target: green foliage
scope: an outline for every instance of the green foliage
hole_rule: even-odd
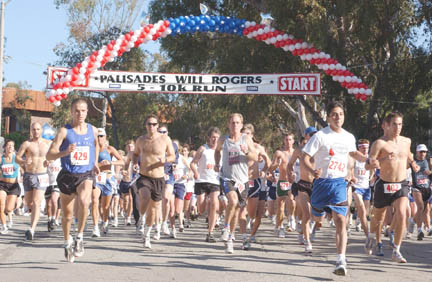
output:
[[[28,134],[26,135],[20,132],[12,132],[12,133],[4,135],[4,139],[5,141],[9,139],[14,141],[15,143],[15,148],[18,149],[25,140],[26,142]]]

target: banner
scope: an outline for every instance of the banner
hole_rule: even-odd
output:
[[[117,71],[94,71],[88,79],[85,86],[77,86],[72,88],[80,90],[125,92],[145,92],[189,94],[239,94],[272,95],[321,95],[321,88],[320,73],[315,73],[307,74],[303,73],[287,74],[185,74],[163,73],[141,73]],[[55,69],[50,70],[48,80],[48,88],[49,90],[55,76]],[[58,71],[65,72],[65,69],[57,68]]]

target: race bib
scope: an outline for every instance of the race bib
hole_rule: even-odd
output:
[[[330,159],[329,165],[327,170],[329,174],[346,174],[346,166],[345,162],[340,162],[342,161],[332,159],[331,161]]]
[[[90,151],[90,147],[88,146],[77,146],[75,150],[70,154],[71,162],[72,165],[80,166],[89,165]]]
[[[417,184],[422,185],[423,185],[428,183],[428,179],[426,178],[420,178],[422,179],[417,179]]]
[[[96,178],[96,183],[101,185],[105,185],[107,180],[107,174],[105,173],[101,173],[97,175]]]
[[[278,183],[280,184],[280,189],[283,191],[289,191],[291,188],[291,183],[287,182],[282,182]]]
[[[249,182],[249,187],[254,187],[254,180],[249,180],[249,181],[248,184]]]
[[[231,165],[237,164],[240,163],[240,151],[236,148],[230,148],[228,154],[228,164]]]
[[[206,167],[207,170],[214,170],[215,165],[213,164],[207,164]]]
[[[46,187],[48,187],[50,183],[49,182],[49,178],[48,174],[43,174],[41,175],[37,175],[39,183],[39,185],[41,188]]]
[[[174,172],[173,176],[174,174],[174,180],[177,181],[181,178],[181,175],[178,173]]]
[[[357,171],[357,175],[360,176],[365,176],[367,171],[366,169],[358,169]]]
[[[401,183],[385,183],[384,186],[384,193],[388,194],[392,194],[400,190],[402,187]]]
[[[237,183],[236,181],[235,186],[235,188],[237,188],[240,194],[241,193],[245,190],[245,187],[243,183]]]
[[[14,173],[14,165],[12,164],[5,164],[1,166],[2,170],[2,174],[5,176],[12,176]]]

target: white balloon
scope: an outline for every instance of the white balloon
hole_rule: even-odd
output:
[[[115,61],[114,60],[113,56],[112,58],[111,56],[108,61],[111,62]]]
[[[252,33],[253,37],[256,37],[258,35],[257,31],[253,31]]]
[[[346,69],[346,67],[344,66],[342,66],[341,70],[345,71]]]
[[[63,94],[63,89],[60,88],[56,90],[56,94],[59,95]]]
[[[304,41],[301,45],[302,49],[304,49],[308,48],[308,44],[305,42]]]
[[[320,51],[319,56],[320,59],[325,58],[325,53],[321,52]]]
[[[56,90],[52,89],[51,89],[49,93],[50,95],[51,96],[57,95],[56,94]]]
[[[325,58],[328,59],[330,58],[330,55],[329,54],[325,54]]]
[[[338,76],[334,76],[331,78],[335,81],[338,81],[339,77]]]
[[[249,39],[253,38],[253,33],[249,33],[246,35]]]
[[[319,64],[316,66],[320,69],[323,69],[323,64]]]
[[[260,35],[262,35],[264,33],[263,29],[258,29],[257,33]]]
[[[339,78],[339,82],[341,82],[341,83],[345,81],[345,76],[340,76]]]
[[[57,107],[61,105],[61,102],[60,101],[56,101],[52,103]]]
[[[282,36],[283,40],[287,40],[289,38],[288,34],[285,34]]]
[[[82,67],[86,68],[88,66],[88,62],[87,61],[83,61],[81,65],[82,65]]]
[[[266,33],[270,31],[270,28],[267,26],[264,27],[264,32]]]
[[[296,43],[295,45],[295,49],[300,49],[301,48],[301,44],[300,43]]]
[[[90,61],[90,57],[88,55],[84,60],[83,64],[85,62],[89,63],[88,62]]]
[[[99,62],[103,60],[103,54],[101,54],[96,57],[96,61],[100,61]]]
[[[113,46],[113,51],[118,51],[120,48],[120,46],[116,44],[116,45]]]
[[[367,95],[371,95],[372,94],[372,90],[370,89],[366,89],[365,95],[366,94]]]
[[[285,45],[283,48],[284,51],[289,51],[289,46]]]
[[[101,66],[101,62],[96,62],[94,66],[97,68],[100,68]]]
[[[352,81],[352,77],[348,76],[346,76],[345,79],[346,82],[349,83]]]
[[[353,94],[353,89],[351,88],[349,88],[348,91],[349,94]]]
[[[81,73],[79,74],[84,74],[85,73],[87,69],[85,67],[81,67],[79,71]]]
[[[275,37],[272,37],[270,40],[271,44],[275,44],[277,40]]]
[[[289,39],[292,39],[290,40],[294,39],[294,36],[293,35],[289,35]]]
[[[248,21],[245,22],[245,27],[248,28],[250,27],[251,23]]]
[[[340,70],[342,66],[342,65],[338,63],[337,65],[336,63],[336,67],[335,65],[336,70]]]
[[[323,64],[323,70],[325,71],[329,69],[329,65],[327,64]]]
[[[64,90],[64,94],[68,95],[70,92],[71,91],[70,88],[65,88]]]
[[[271,43],[269,39],[266,39],[265,42],[268,46],[270,43]]]
[[[312,53],[312,58],[314,59],[318,59],[319,58],[319,54],[318,53],[314,53],[313,55]]]
[[[115,43],[115,45],[121,45],[121,44],[123,41],[123,39],[118,38]]]
[[[131,48],[134,47],[135,43],[133,42],[129,42],[127,46],[129,47],[127,48]]]
[[[151,34],[149,34],[151,33],[147,34],[146,39],[150,41],[151,39],[152,41],[152,37],[153,38]]]
[[[329,67],[330,70],[334,70],[335,69],[335,65],[334,64],[330,64]]]
[[[157,33],[157,30],[154,28],[153,27],[150,31],[150,34],[153,35]]]
[[[168,35],[172,33],[172,30],[169,28],[168,27],[165,31],[167,34]]]
[[[283,38],[283,36],[281,35],[277,35],[276,39],[277,41],[281,41]]]
[[[300,57],[300,59],[304,61],[306,59],[306,55],[304,54],[303,53]]]
[[[359,89],[358,88],[354,88],[353,90],[353,94],[358,94],[359,93]]]
[[[65,78],[66,80],[67,81],[71,81],[72,77],[73,76],[69,74],[68,75],[67,74]]]
[[[362,83],[362,81],[359,77],[357,80],[358,83]]]
[[[307,54],[306,56],[306,60],[310,61],[312,58],[312,54]]]
[[[295,46],[292,44],[287,46],[289,47],[289,51],[293,52],[295,50]]]
[[[133,35],[131,38],[131,42],[136,42],[138,40],[138,36]]]
[[[251,24],[251,26],[255,26],[256,24],[257,23],[253,21],[249,24]]]
[[[85,79],[85,75],[84,74],[80,74],[79,76],[79,80],[84,81]]]
[[[360,94],[365,94],[365,89],[364,88],[360,88],[359,91]]]

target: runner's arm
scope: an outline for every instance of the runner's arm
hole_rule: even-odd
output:
[[[201,146],[200,147],[197,151],[190,165],[190,167],[194,175],[194,178],[196,179],[200,178],[199,177],[198,168],[197,170],[198,163],[202,156],[203,150],[204,152],[204,148],[205,147]]]
[[[20,147],[17,153],[16,154],[15,159],[18,164],[24,167],[26,162],[22,158],[26,151],[29,145],[29,142],[27,141],[25,141]]]
[[[220,165],[221,155],[222,146],[225,140],[223,138],[219,138],[215,151],[215,171],[218,172],[219,172]]]
[[[70,144],[68,148],[64,151],[60,152],[60,147],[65,138],[66,138],[67,132],[66,128],[61,128],[58,132],[53,141],[47,153],[46,159],[49,160],[55,160],[59,158],[64,157],[70,154],[75,149],[75,145],[74,144]]]

